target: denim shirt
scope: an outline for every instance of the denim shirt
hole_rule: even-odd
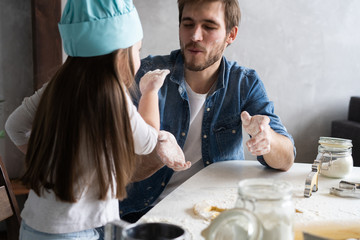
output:
[[[254,70],[243,67],[234,62],[229,62],[223,56],[220,67],[217,81],[209,93],[205,103],[201,134],[202,144],[202,160],[205,167],[215,162],[233,160],[243,160],[244,156],[241,119],[240,115],[242,111],[248,111],[250,115],[267,115],[270,119],[270,126],[274,131],[287,137],[294,143],[293,139],[281,122],[280,118],[274,114],[274,105],[268,98],[263,84]],[[169,69],[170,73],[166,78],[162,87],[159,92],[160,125],[160,129],[170,132],[175,136],[180,147],[183,148],[189,128],[190,114],[189,101],[185,86],[183,57],[179,49],[166,56],[149,56],[141,61],[141,67],[136,76],[136,81],[139,82],[141,77],[147,72],[157,69]],[[165,166],[146,180],[128,185],[128,197],[120,203],[120,215],[143,210],[152,204],[162,192],[173,174],[173,170]],[[262,165],[268,166],[261,155],[257,159]]]

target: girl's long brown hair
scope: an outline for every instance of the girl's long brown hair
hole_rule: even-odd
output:
[[[80,191],[93,184],[87,177],[86,173],[90,172],[96,176],[92,179],[98,183],[99,199],[105,199],[109,188],[118,199],[126,197],[126,186],[129,182],[133,174],[135,166],[135,157],[134,144],[127,107],[126,92],[128,87],[133,83],[134,75],[131,53],[131,48],[119,50],[107,55],[83,58],[79,57],[69,57],[47,86],[43,94],[36,113],[26,155],[26,172],[22,178],[23,182],[40,196],[44,191],[52,190],[60,200],[68,202],[77,202]],[[118,72],[121,64],[122,73]]]

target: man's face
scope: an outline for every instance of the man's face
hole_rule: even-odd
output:
[[[228,44],[226,41],[227,36],[226,31],[224,9],[222,2],[217,1],[213,2],[207,2],[199,4],[188,4],[184,7],[179,30],[180,44],[181,50],[184,57],[185,66],[188,70],[195,71],[202,71],[215,63],[221,58],[225,48]]]

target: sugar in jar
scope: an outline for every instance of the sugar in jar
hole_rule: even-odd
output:
[[[293,224],[295,212],[295,208],[292,199],[292,188],[291,184],[287,182],[270,179],[253,178],[240,181],[238,187],[238,198],[235,207],[238,208],[244,208],[253,212],[261,222],[263,236],[262,240],[285,240],[294,239]]]
[[[325,137],[320,137],[319,141],[318,152],[316,159],[319,160],[321,165],[320,170],[320,174],[328,177],[337,178],[342,178],[349,174],[352,170],[353,166],[352,149],[352,140],[339,138]]]

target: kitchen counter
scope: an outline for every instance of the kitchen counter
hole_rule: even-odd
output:
[[[242,160],[215,163],[205,168],[189,179],[180,186],[159,203],[138,221],[141,222],[164,222],[176,224],[181,226],[188,232],[192,239],[197,240],[205,239],[201,236],[201,231],[211,223],[194,214],[193,209],[194,205],[205,200],[214,206],[221,208],[233,208],[237,197],[237,185],[240,180],[251,178],[269,178],[287,181],[291,183],[293,187],[293,200],[296,208],[295,219],[295,239],[302,239],[301,231],[306,231],[334,239],[343,239],[353,237],[360,238],[360,199],[352,198],[343,198],[329,194],[329,188],[338,186],[341,179],[335,179],[319,176],[318,190],[309,198],[304,197],[305,180],[311,169],[311,164],[295,163],[289,171],[285,172],[273,170],[262,166],[258,161]],[[344,180],[360,182],[360,167],[354,167],[353,170]]]

